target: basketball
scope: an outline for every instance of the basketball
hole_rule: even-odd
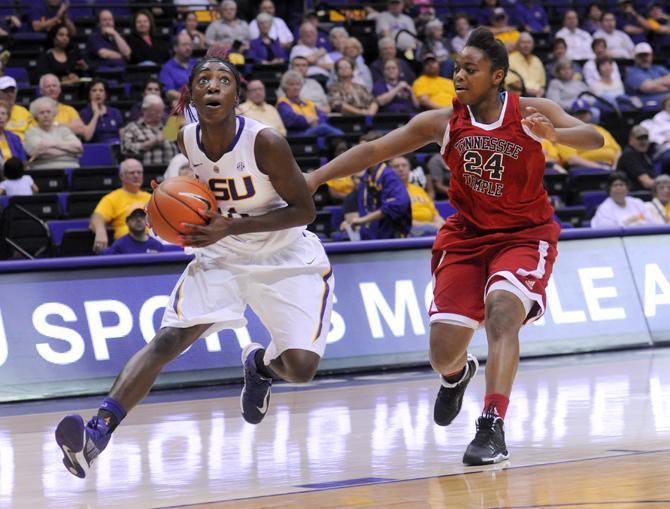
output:
[[[204,209],[214,211],[218,208],[216,199],[208,187],[194,178],[183,176],[166,179],[155,189],[147,206],[147,210],[149,223],[155,234],[168,242],[179,244],[178,236],[189,233],[181,226],[185,224],[203,225],[208,222],[208,218],[199,212]]]

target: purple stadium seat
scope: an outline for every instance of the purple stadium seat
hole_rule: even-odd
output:
[[[435,201],[435,205],[441,217],[445,219],[457,212],[456,209],[452,207],[448,200],[443,201]]]
[[[115,164],[111,148],[106,144],[84,144],[83,147],[84,148],[83,153],[80,159],[80,167],[101,166],[110,166]]]
[[[581,203],[586,207],[586,219],[591,219],[595,213],[597,208],[608,196],[607,191],[583,191],[579,194]]]

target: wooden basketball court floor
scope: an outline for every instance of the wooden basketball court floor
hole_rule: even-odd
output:
[[[506,433],[511,459],[503,464],[486,467],[466,467],[461,464],[462,453],[474,434],[474,422],[481,409],[484,387],[483,373],[478,374],[467,390],[461,415],[446,429],[432,423],[432,409],[438,381],[429,370],[322,379],[303,388],[277,384],[273,393],[270,412],[260,426],[245,424],[239,413],[239,386],[154,393],[125,420],[85,481],[74,477],[64,470],[52,431],[63,413],[81,411],[88,420],[100,398],[74,399],[0,406],[0,507],[15,509],[70,508],[463,508],[670,508],[670,348],[549,358],[522,362],[507,417]]]

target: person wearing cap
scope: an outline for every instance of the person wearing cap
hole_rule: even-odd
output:
[[[75,134],[79,136],[83,136],[85,127],[78,112],[73,107],[59,101],[62,90],[58,77],[53,74],[45,74],[40,77],[39,82],[40,94],[44,97],[48,97],[54,100],[57,104],[57,113],[54,122],[54,126],[65,126]]]
[[[514,27],[509,25],[508,20],[508,15],[503,7],[497,7],[493,9],[493,13],[491,19],[491,24],[488,28],[495,34],[496,38],[502,42],[510,52],[515,47],[520,35],[518,30]]]
[[[652,158],[650,154],[650,142],[649,131],[641,125],[634,125],[629,132],[628,144],[625,148],[617,164],[617,171],[625,174],[631,180],[630,189],[635,190],[652,189],[654,184],[653,179],[655,175]]]
[[[417,40],[410,34],[417,35],[417,31],[414,22],[412,18],[403,13],[403,4],[402,0],[387,0],[387,10],[379,13],[376,19],[376,32],[379,37],[390,37],[396,40],[397,47],[400,51],[404,52],[410,49],[415,49]],[[401,33],[402,30],[406,31]]]
[[[115,240],[112,246],[103,250],[101,254],[138,254],[155,253],[164,251],[164,245],[156,239],[148,235],[147,228],[147,215],[143,207],[137,207],[130,212],[125,220],[128,229],[128,233]]]
[[[608,198],[599,205],[594,216],[591,221],[591,228],[615,228],[643,226],[647,226],[653,224],[648,211],[643,201],[639,198],[628,196],[630,186],[630,182],[626,174],[615,172],[608,176],[607,186]]]
[[[577,150],[571,147],[565,145],[557,144],[556,147],[558,151],[559,159],[564,165],[571,167],[582,167],[607,170],[612,171],[617,163],[621,154],[621,148],[612,135],[603,127],[593,123],[593,116],[589,102],[584,99],[577,99],[572,105],[569,112],[576,118],[583,122],[592,126],[604,139],[604,144],[600,148],[592,150]]]
[[[563,39],[567,45],[566,56],[572,60],[587,60],[593,58],[593,52],[591,48],[592,40],[592,36],[587,32],[578,27],[579,19],[576,10],[570,9],[565,12],[563,22],[563,28],[558,31],[555,37]]]
[[[452,106],[453,99],[456,97],[456,93],[453,80],[439,76],[439,63],[435,57],[431,54],[426,54],[423,58],[423,73],[416,79],[412,85],[412,89],[419,102],[420,106],[425,109],[437,109]]]
[[[612,58],[621,59],[629,59],[633,58],[634,44],[629,35],[623,31],[616,29],[616,18],[614,14],[610,12],[606,12],[602,15],[601,22],[601,28],[593,34],[593,38],[601,38],[606,40],[609,54]]]
[[[25,107],[16,104],[17,90],[17,84],[14,78],[10,76],[0,76],[0,103],[4,103],[9,113],[9,118],[5,126],[6,130],[20,137],[21,141],[24,142],[25,131],[32,125],[33,119],[30,113]]]
[[[519,77],[523,80],[523,84],[528,95],[539,97],[543,97],[546,89],[546,75],[543,63],[537,56],[533,54],[534,44],[533,36],[527,32],[522,32],[519,37],[517,46],[519,50],[512,52],[509,56],[509,69],[513,72],[508,73],[506,84],[512,86],[520,81]]]
[[[670,224],[670,176],[664,174],[658,176],[654,179],[653,192],[653,198],[650,202],[646,202],[645,205],[647,208],[652,224]]]
[[[661,102],[664,95],[670,92],[670,71],[665,66],[653,64],[653,50],[649,43],[643,42],[637,44],[634,49],[635,59],[635,64],[627,69],[625,81],[625,85],[629,94],[641,96],[641,99]]]
[[[129,229],[126,219],[130,213],[137,208],[146,206],[151,196],[150,193],[141,190],[143,182],[143,165],[139,160],[130,158],[123,161],[119,167],[119,175],[121,182],[121,187],[105,195],[97,205],[91,217],[89,226],[95,235],[93,251],[99,253],[109,246],[109,241],[106,229],[108,224],[114,229],[114,238],[118,239],[127,234]]]

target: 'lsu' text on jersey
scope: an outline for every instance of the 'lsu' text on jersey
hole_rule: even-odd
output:
[[[480,231],[515,230],[553,222],[553,211],[543,186],[545,160],[540,140],[522,125],[519,98],[512,93],[505,93],[500,118],[492,124],[482,124],[476,121],[469,107],[455,99],[453,103],[453,113],[442,144],[442,157],[452,173],[449,195],[452,205],[459,211],[457,219],[462,220],[465,225]]]
[[[205,154],[201,141],[200,124],[196,123],[185,126],[183,132],[183,139],[187,157],[196,177],[210,188],[216,197],[220,214],[232,218],[259,215],[288,206],[272,185],[270,178],[258,168],[255,157],[255,143],[257,134],[268,126],[246,117],[237,116],[235,136],[227,150],[218,161],[211,161]],[[283,230],[266,232],[257,232],[225,237],[216,243],[196,251],[213,258],[224,255],[228,250],[253,252],[271,251],[287,245],[300,236],[305,227],[294,227]]]

